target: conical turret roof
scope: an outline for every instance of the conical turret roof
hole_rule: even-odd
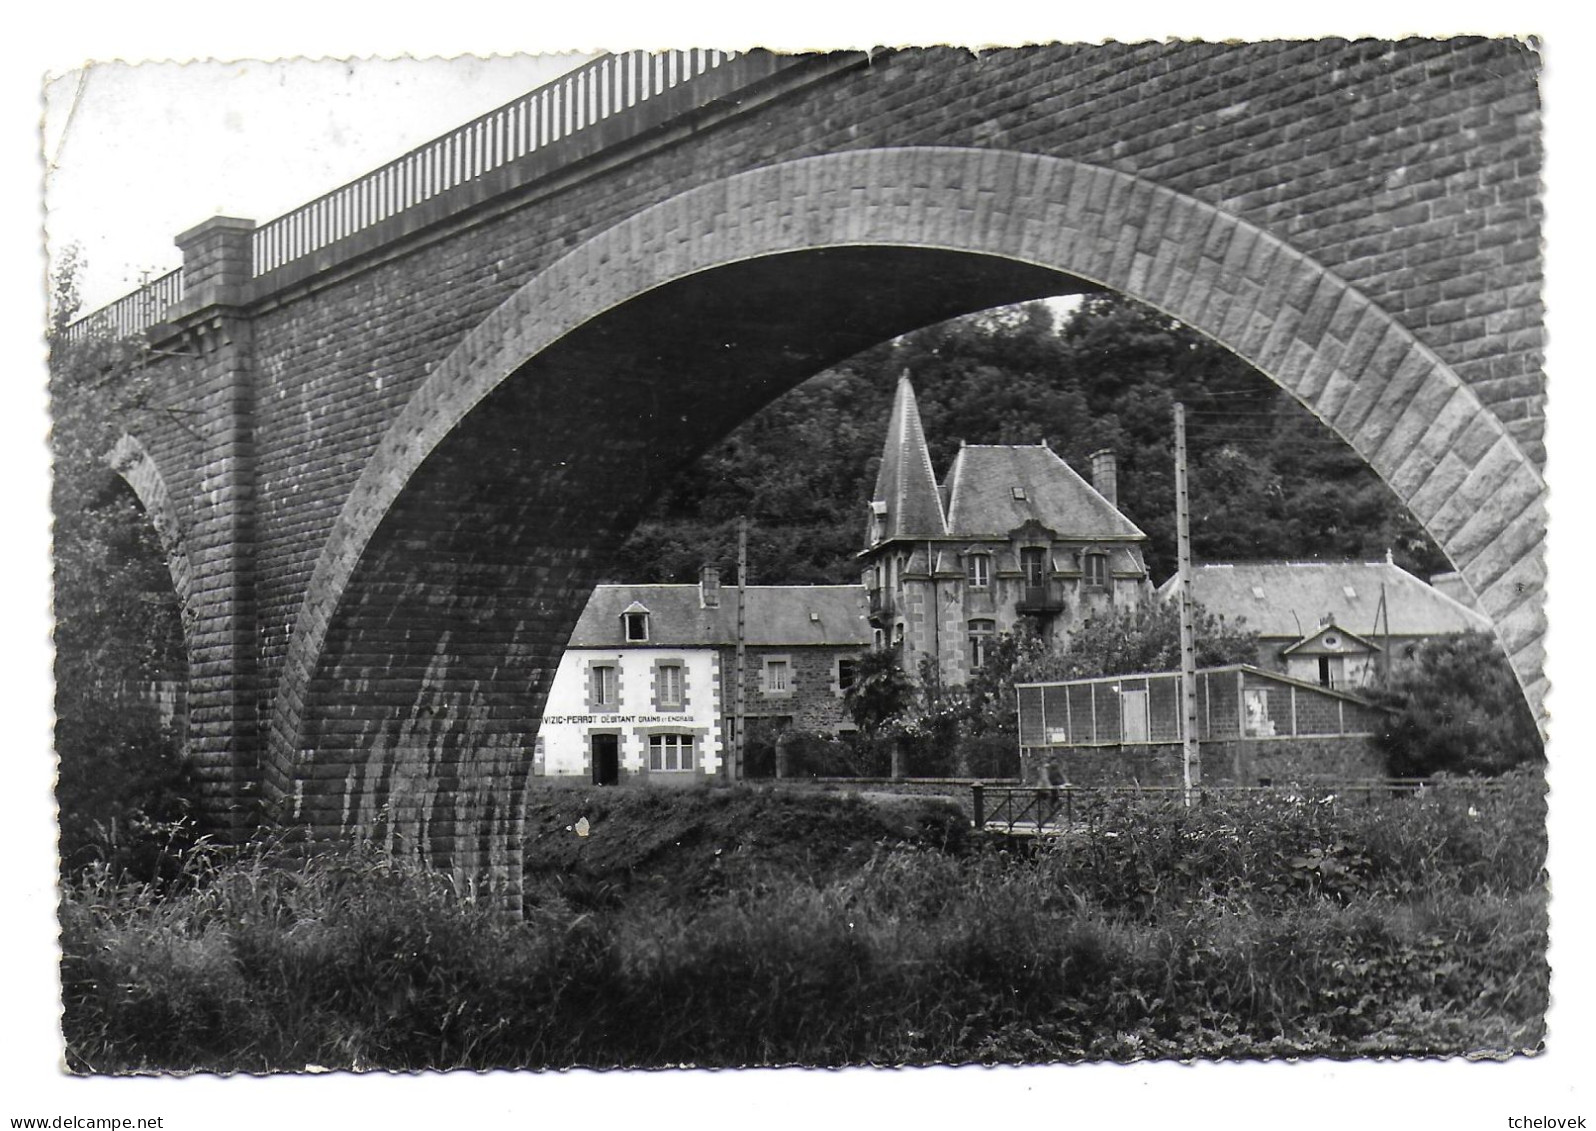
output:
[[[941,537],[948,533],[941,497],[933,470],[909,374],[905,370],[898,383],[876,486],[872,497],[876,520],[873,526],[871,545],[895,539]]]

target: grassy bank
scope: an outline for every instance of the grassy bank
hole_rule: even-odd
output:
[[[87,878],[63,902],[65,1025],[70,1061],[77,1070],[387,1067],[956,1062],[1188,1056],[1504,1052],[1536,1046],[1547,999],[1543,797],[1538,782],[1489,796],[1431,795],[1359,810],[1276,801],[1193,811],[1129,806],[1092,833],[1026,848],[971,844],[943,807],[922,800],[883,807],[834,796],[759,792],[550,794],[535,801],[528,828],[528,917],[516,924],[459,901],[442,878],[360,850],[290,864],[267,855],[191,860],[187,887],[164,893]]]

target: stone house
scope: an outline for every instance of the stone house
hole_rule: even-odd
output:
[[[1081,621],[1093,615],[1138,604],[1152,592],[1144,558],[1145,534],[1117,509],[1117,468],[1113,454],[1106,451],[1094,454],[1090,484],[1046,445],[962,445],[941,484],[937,484],[911,383],[906,373],[898,384],[875,488],[870,502],[865,547],[860,556],[875,645],[899,647],[904,669],[915,677],[928,661],[945,684],[961,684],[982,667],[991,639],[1027,623],[1043,637],[1061,644]]]
[[[552,683],[535,746],[533,773],[539,777],[605,785],[635,780],[668,785],[727,778],[735,705],[737,592],[720,584],[716,570],[706,567],[697,585],[601,585],[595,588],[575,628]],[[744,711],[750,727],[834,734],[851,726],[842,701],[857,659],[871,644],[862,588],[845,586],[747,586],[744,643]]]
[[[1394,564],[1390,559],[1373,562],[1331,562],[1323,561],[1210,563],[1193,568],[1192,597],[1207,611],[1260,634],[1257,666],[1329,688],[1354,689],[1376,683],[1382,666],[1408,663],[1420,643],[1433,637],[1492,629],[1488,619],[1462,602]],[[1157,590],[1160,597],[1173,601],[1179,577],[1172,577]]]
[[[1245,664],[1203,669],[1196,672],[1199,764],[1195,779],[1208,784],[1255,785],[1326,780],[1369,779],[1385,776],[1384,760],[1371,742],[1383,725],[1383,711],[1354,695]],[[1016,685],[1022,780],[1042,784],[1167,786],[1183,784],[1183,732],[1179,673],[1171,672]]]

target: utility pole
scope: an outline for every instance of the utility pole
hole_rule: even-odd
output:
[[[1182,766],[1186,805],[1192,804],[1192,789],[1201,782],[1194,634],[1194,614],[1191,587],[1191,562],[1185,417],[1183,404],[1177,402],[1174,407],[1175,453],[1175,480],[1181,676],[1183,722],[1182,727]]]
[[[1385,582],[1381,581],[1380,596],[1376,616],[1376,627],[1378,631],[1383,621],[1383,633],[1381,654],[1377,663],[1377,669],[1380,675],[1380,684],[1383,688],[1389,684],[1391,659],[1390,652],[1390,641],[1389,618]]]
[[[726,777],[728,782],[736,781],[742,771],[745,747],[746,590],[747,558],[747,516],[738,516],[737,594],[735,653],[733,754]]]

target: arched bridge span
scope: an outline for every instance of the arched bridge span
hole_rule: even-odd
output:
[[[201,405],[185,437],[144,420],[138,434],[170,483],[193,483],[188,539],[199,625],[191,714],[217,802],[246,827],[260,808],[330,835],[380,827],[461,870],[515,889],[519,801],[544,687],[591,582],[662,480],[773,396],[863,345],[943,317],[1018,299],[1108,286],[1153,304],[1226,345],[1300,398],[1365,457],[1423,522],[1477,590],[1534,704],[1541,703],[1543,485],[1539,472],[1538,261],[1519,249],[1536,232],[1535,175],[1533,63],[1516,44],[1168,46],[1019,52],[936,71],[925,54],[780,69],[741,105],[710,107],[699,131],[647,139],[648,150],[514,207],[476,202],[397,243],[332,249],[310,268],[273,268],[279,279],[228,273],[248,226],[218,221],[186,236],[195,265],[212,264],[212,287],[185,299],[164,327],[168,389]],[[1288,98],[1318,83],[1387,108],[1389,135],[1324,131],[1348,114],[1345,100]],[[1270,181],[1240,191],[1259,150],[1275,154]],[[794,156],[771,152],[775,124],[788,128]],[[1359,151],[1364,164],[1339,167],[1316,156]],[[1213,87],[1226,66],[1246,83]]]

